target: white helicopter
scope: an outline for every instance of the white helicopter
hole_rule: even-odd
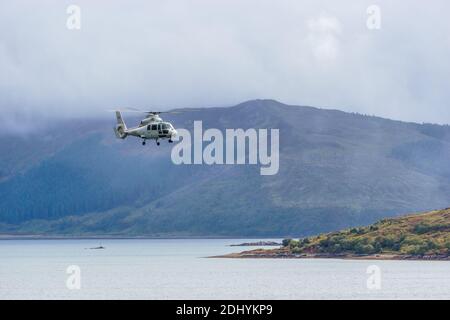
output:
[[[124,121],[120,110],[114,110],[116,114],[117,123],[114,129],[117,138],[124,139],[128,136],[134,136],[143,139],[142,145],[146,145],[146,140],[154,139],[159,147],[160,143],[159,140],[168,139],[169,144],[173,142],[172,138],[176,137],[177,132],[171,123],[162,120],[159,115],[162,113],[179,113],[182,111],[169,111],[165,112],[145,111],[134,109],[128,109],[122,111],[146,113],[146,117],[142,120],[138,126],[128,129]]]

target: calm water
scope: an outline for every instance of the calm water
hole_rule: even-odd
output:
[[[407,298],[450,299],[450,262],[365,261],[320,260],[222,259],[207,259],[203,257],[239,251],[244,248],[226,246],[233,243],[246,242],[241,239],[216,240],[101,240],[107,250],[92,250],[84,249],[100,245],[98,240],[46,240],[0,241],[0,299],[7,299],[378,299],[382,298],[393,299]],[[69,265],[78,265],[81,270],[81,290],[69,290],[66,286],[67,275],[66,270]],[[381,269],[381,290],[367,289],[367,267],[375,264]]]

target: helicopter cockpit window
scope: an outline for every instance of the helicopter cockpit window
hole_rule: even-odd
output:
[[[151,130],[157,130],[157,125],[155,124],[153,124],[151,128]]]
[[[162,124],[162,129],[164,130],[169,129],[169,126],[165,123]]]

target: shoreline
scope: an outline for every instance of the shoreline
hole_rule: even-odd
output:
[[[402,261],[450,261],[450,256],[442,255],[434,255],[416,256],[412,255],[390,254],[361,255],[353,254],[329,254],[325,253],[317,254],[303,254],[281,253],[273,254],[275,253],[266,253],[260,252],[256,253],[248,252],[242,252],[238,253],[233,253],[222,255],[207,257],[210,258],[239,259],[329,259],[352,260],[357,260]]]

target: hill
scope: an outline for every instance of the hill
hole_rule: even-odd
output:
[[[170,160],[171,145],[165,143],[158,147],[150,142],[144,148],[137,139],[117,140],[112,130],[115,120],[113,114],[105,114],[105,119],[76,119],[53,122],[20,135],[2,134],[0,141],[0,232],[14,234],[166,236],[303,236],[371,223],[385,217],[448,206],[450,190],[450,126],[409,123],[310,107],[286,105],[272,100],[252,100],[233,107],[207,108],[200,112],[175,114],[165,117],[177,127],[192,130],[194,120],[202,120],[204,129],[217,128],[223,131],[228,128],[280,128],[280,169],[276,176],[260,176],[259,166],[201,165],[175,165]],[[126,116],[125,120],[130,126],[139,119]]]
[[[232,257],[291,257],[295,258],[316,257],[366,258],[387,259],[440,259],[445,260],[450,259],[450,208],[446,209],[396,218],[384,219],[374,224],[365,227],[353,228],[337,232],[329,233],[297,240],[285,239],[281,248],[272,250],[257,250],[244,252]]]

